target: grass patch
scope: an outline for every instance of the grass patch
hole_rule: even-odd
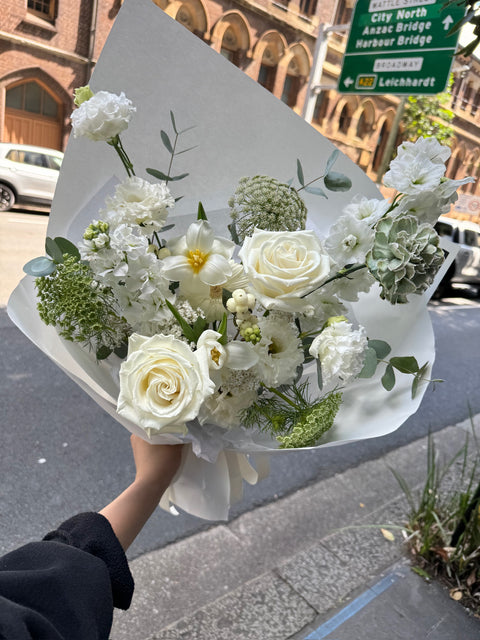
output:
[[[406,542],[414,562],[416,572],[421,575],[437,578],[449,587],[451,597],[460,602],[480,618],[480,450],[475,435],[467,437],[465,444],[451,459],[441,461],[431,434],[428,439],[427,458],[427,475],[423,487],[417,491],[413,491],[402,476],[392,470],[409,504]]]

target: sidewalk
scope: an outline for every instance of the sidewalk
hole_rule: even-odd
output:
[[[134,560],[130,565],[137,585],[131,610],[116,613],[111,640],[322,640],[480,640],[480,620],[470,615],[437,583],[429,584],[411,571],[402,547],[400,530],[392,529],[396,541],[388,542],[377,527],[345,528],[358,525],[402,523],[407,509],[402,493],[389,468],[395,468],[412,487],[423,482],[426,470],[427,440],[422,439],[390,453],[384,457],[300,490],[289,496],[244,514],[230,523],[222,524]],[[444,429],[435,435],[436,448],[449,458],[464,444],[467,422]]]

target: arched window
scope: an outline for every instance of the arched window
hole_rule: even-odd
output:
[[[294,107],[297,102],[297,98],[300,87],[299,67],[295,57],[290,62],[287,69],[287,73],[284,84],[281,100],[289,106]]]
[[[391,125],[386,119],[382,126],[377,140],[377,144],[375,150],[372,161],[372,170],[377,172],[380,167],[384,153],[386,144],[390,130]]]
[[[364,109],[361,114],[358,120],[356,132],[356,136],[361,139],[363,139],[368,136],[372,129],[374,121],[374,116],[371,109]]]
[[[352,110],[349,104],[347,102],[343,107],[340,114],[338,124],[338,131],[344,134],[347,134],[350,127],[352,116]]]
[[[244,16],[236,10],[232,10],[223,15],[215,25],[211,38],[211,44],[213,48],[238,67],[241,63],[245,53],[250,50],[251,43],[250,28]]]
[[[306,16],[311,16],[315,15],[317,6],[317,0],[300,0],[300,4],[299,7],[300,13]]]
[[[270,46],[264,51],[258,77],[258,83],[271,92],[273,92],[277,70],[277,62],[276,57]]]
[[[329,91],[321,91],[317,97],[313,115],[312,121],[320,125],[321,125],[327,113],[329,104]]]
[[[63,121],[63,111],[61,101],[41,83],[34,80],[14,84],[7,88],[5,100],[5,116],[4,141],[36,145],[58,149],[62,149]]]

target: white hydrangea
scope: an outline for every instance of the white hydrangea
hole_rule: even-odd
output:
[[[126,179],[116,187],[114,196],[106,200],[107,209],[110,213],[109,218],[113,223],[121,222],[132,225],[141,225],[144,233],[150,235],[155,231],[159,231],[165,224],[168,214],[168,209],[173,207],[175,202],[168,188],[164,182],[153,184],[138,177],[134,176]]]
[[[259,378],[268,386],[275,386],[292,383],[295,378],[297,367],[303,363],[304,355],[297,328],[293,322],[275,315],[259,319],[258,323],[261,333],[261,340],[254,347],[259,357],[257,368]]]
[[[369,199],[362,195],[358,195],[343,209],[343,213],[363,221],[372,227],[380,218],[384,216],[390,207],[390,202],[387,200]]]
[[[136,110],[132,103],[123,92],[119,95],[104,91],[99,91],[88,100],[84,101],[71,115],[72,125],[74,137],[86,137],[94,141],[108,141],[113,139],[127,128],[131,117]]]
[[[368,343],[365,328],[359,327],[356,331],[348,321],[339,321],[327,326],[313,341],[309,350],[312,356],[320,360],[323,381],[326,386],[340,379],[344,384],[355,377],[362,370]]]
[[[366,254],[373,245],[374,231],[367,222],[348,215],[342,215],[330,229],[329,234],[325,241],[325,246],[329,254],[336,263],[341,267],[349,264],[364,263]]]

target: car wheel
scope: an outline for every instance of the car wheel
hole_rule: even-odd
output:
[[[11,188],[4,184],[0,184],[0,211],[6,211],[10,209],[15,203],[15,195]]]

